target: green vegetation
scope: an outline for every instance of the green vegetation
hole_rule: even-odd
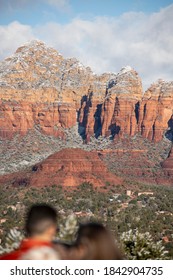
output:
[[[131,196],[128,196],[123,186],[107,186],[99,191],[95,189],[88,183],[83,184],[77,188],[72,190],[67,188],[65,189],[60,186],[54,186],[41,188],[10,188],[0,187],[0,216],[1,223],[0,234],[1,244],[3,245],[6,237],[10,229],[15,228],[22,231],[24,223],[25,212],[28,207],[34,203],[46,202],[54,206],[59,213],[59,222],[68,228],[70,226],[65,224],[66,217],[72,214],[76,215],[78,222],[97,220],[107,225],[119,240],[124,232],[138,229],[140,233],[144,233],[149,232],[154,243],[164,239],[163,245],[169,253],[169,257],[173,259],[173,248],[172,244],[173,238],[173,189],[169,187],[155,186],[150,186],[143,184],[135,185],[135,189],[130,181],[128,184],[129,188],[132,192]],[[145,194],[138,195],[139,192],[150,192],[149,194]]]
[[[155,242],[152,237],[148,232],[144,233],[141,233],[137,230],[131,231],[133,230],[129,230],[128,232],[123,233],[120,239],[122,244],[123,250],[126,254],[127,259],[136,260],[156,260],[154,259],[160,260],[167,259],[167,252],[162,244],[162,241],[159,241]]]

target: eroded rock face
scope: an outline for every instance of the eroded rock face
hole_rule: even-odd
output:
[[[0,63],[0,96],[1,100],[0,105],[0,137],[10,138],[16,133],[23,135],[27,134],[28,129],[32,129],[36,126],[45,134],[56,136],[63,136],[63,128],[69,128],[75,126],[77,121],[77,111],[80,106],[82,97],[88,93],[90,86],[94,82],[94,77],[89,67],[85,67],[75,59],[64,59],[58,52],[51,48],[47,47],[44,43],[38,41],[34,41],[24,46],[19,48],[14,55]]]
[[[52,135],[56,137],[64,137],[63,128],[68,128],[74,126],[76,123],[76,109],[74,104],[64,103],[52,103],[48,104],[44,103],[31,103],[24,101],[20,102],[10,101],[12,102],[0,101],[0,137],[5,138],[12,138],[18,132],[21,136],[25,136],[29,129],[37,128],[43,133],[47,135]]]
[[[146,91],[142,100],[140,103],[138,128],[144,138],[148,138],[149,140],[153,140],[157,142],[161,140],[165,132],[168,128],[172,130],[173,126],[172,125],[173,103],[173,82],[165,82],[161,80],[154,84]]]
[[[118,135],[122,137],[126,134],[132,136],[135,134],[138,120],[138,108],[139,102],[142,97],[142,85],[141,80],[138,75],[134,70],[129,67],[126,67],[121,70],[115,78],[109,81],[108,86],[107,92],[103,106],[101,118],[102,124],[102,136],[114,135],[112,136]]]
[[[31,129],[39,129],[41,133],[58,137],[64,137],[64,128],[70,128],[78,124],[79,134],[88,142],[91,136],[111,136],[116,139],[122,138],[126,135],[133,136],[137,133],[141,133],[143,137],[157,142],[161,140],[165,132],[169,127],[172,132],[173,128],[172,116],[173,114],[173,82],[168,83],[161,81],[151,86],[143,96],[141,79],[135,71],[129,66],[122,68],[118,74],[108,73],[99,76],[94,74],[89,67],[85,67],[78,61],[74,58],[70,59],[65,59],[55,50],[38,41],[33,41],[17,49],[15,54],[0,63],[0,137],[11,138],[18,132],[22,137]]]

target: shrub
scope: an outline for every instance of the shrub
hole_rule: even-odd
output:
[[[22,239],[24,238],[23,234],[21,232],[14,228],[15,229],[11,229],[8,234],[6,238],[5,243],[3,247],[1,245],[0,248],[0,255],[6,253],[8,253],[18,248]]]
[[[146,260],[150,259],[153,260],[155,259],[160,260],[167,259],[167,252],[162,244],[162,241],[159,241],[155,242],[152,238],[149,232],[141,233],[137,230],[129,230],[128,232],[124,232],[121,237],[121,239],[122,247],[126,255],[127,259],[136,260]]]

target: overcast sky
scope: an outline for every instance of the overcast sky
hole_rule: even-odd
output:
[[[117,72],[124,66],[129,65],[135,69],[141,77],[145,88],[160,78],[167,80],[173,80],[173,1],[165,0],[125,0],[121,1],[115,0],[13,0],[0,0],[0,60],[12,54],[19,46],[32,39],[37,39],[41,40],[57,49],[64,57],[76,57],[84,64],[91,67],[93,71],[97,73],[110,72]]]

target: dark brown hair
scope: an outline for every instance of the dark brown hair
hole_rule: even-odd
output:
[[[25,229],[27,236],[32,236],[36,234],[41,234],[52,225],[56,225],[57,221],[57,214],[56,210],[52,207],[46,204],[35,204],[37,205],[33,205],[29,210],[26,217]]]
[[[115,239],[114,239],[109,230],[105,228],[102,224],[98,223],[92,223],[94,222],[91,223],[81,224],[77,233],[76,244],[77,246],[81,246],[85,247],[85,252],[83,258],[83,259],[92,260],[90,259],[97,260],[118,260],[123,259],[122,255],[118,247],[117,247]]]

